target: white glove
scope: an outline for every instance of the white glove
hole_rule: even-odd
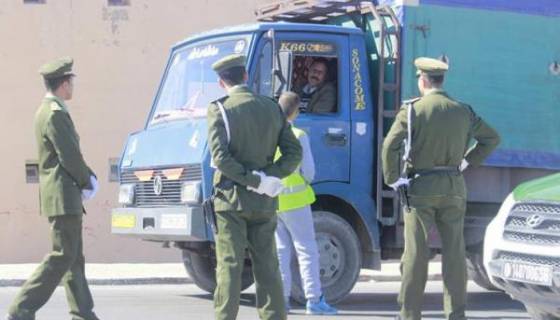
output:
[[[410,182],[410,179],[401,177],[395,182],[394,183],[389,185],[392,189],[396,190],[401,186],[408,186]]]
[[[281,179],[275,177],[267,176],[262,172],[253,171],[253,174],[260,176],[260,183],[258,187],[254,188],[250,186],[246,186],[248,190],[255,192],[259,194],[265,194],[270,197],[276,197],[282,192],[284,187],[282,183]]]
[[[92,199],[96,194],[99,188],[98,182],[95,176],[91,175],[90,178],[90,183],[92,187],[92,189],[83,189],[82,192],[82,200],[85,201]]]
[[[459,167],[459,171],[462,172],[466,169],[469,165],[468,161],[465,160],[467,159],[463,159]]]

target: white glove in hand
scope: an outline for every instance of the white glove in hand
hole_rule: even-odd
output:
[[[262,172],[253,171],[253,173],[260,176],[260,183],[258,187],[254,188],[250,186],[246,186],[248,190],[255,192],[259,194],[265,194],[270,197],[275,197],[279,195],[282,191],[284,187],[282,183],[281,179],[275,177],[267,176]]]
[[[410,182],[410,179],[401,177],[395,182],[394,183],[389,185],[392,189],[396,190],[401,186],[408,186]]]
[[[468,161],[467,161],[464,159],[463,159],[459,167],[459,171],[462,172],[466,169],[469,165]]]
[[[255,188],[251,186],[246,186],[247,190],[252,191],[259,194],[264,194],[264,191],[259,187],[261,187],[264,176],[265,176],[264,173],[257,171],[253,171],[252,173],[259,176],[260,178],[260,183],[258,187],[256,188]]]
[[[92,187],[92,189],[83,189],[82,192],[82,200],[85,201],[92,199],[96,194],[99,188],[98,182],[95,176],[91,175],[90,178],[90,183]]]

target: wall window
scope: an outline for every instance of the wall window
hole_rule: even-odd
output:
[[[109,182],[118,182],[119,180],[119,167],[120,159],[118,158],[109,158],[109,176],[108,178]]]
[[[129,6],[130,4],[130,0],[108,0],[108,5],[111,6]]]
[[[26,183],[38,183],[39,181],[39,173],[38,162],[35,160],[26,160],[25,167],[25,171]]]

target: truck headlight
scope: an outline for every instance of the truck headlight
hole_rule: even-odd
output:
[[[120,187],[119,191],[118,202],[125,205],[130,205],[134,203],[134,193],[135,185],[133,184],[121,184]]]
[[[201,182],[199,181],[185,181],[187,182],[183,182],[181,190],[181,201],[182,203],[193,204],[198,204],[200,203],[201,193]]]

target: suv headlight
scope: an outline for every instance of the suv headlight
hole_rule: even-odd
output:
[[[183,182],[181,190],[181,201],[182,203],[191,204],[198,204],[202,201],[200,201],[201,197],[201,182],[199,181],[185,181],[187,182]]]
[[[130,205],[134,203],[134,193],[135,185],[133,184],[122,184],[119,189],[119,193],[118,200],[119,203],[125,205]]]

